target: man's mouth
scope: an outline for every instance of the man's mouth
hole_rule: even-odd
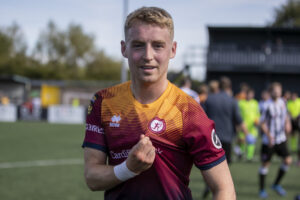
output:
[[[157,68],[153,66],[141,66],[141,69],[146,70],[151,70]]]

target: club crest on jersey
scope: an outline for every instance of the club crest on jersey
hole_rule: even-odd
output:
[[[157,117],[156,117],[150,121],[148,127],[150,130],[152,132],[156,134],[159,134],[165,131],[166,127],[166,124],[164,120]]]
[[[212,142],[215,148],[220,149],[222,148],[222,145],[220,140],[215,131],[215,129],[213,129],[211,135]]]
[[[91,100],[89,105],[88,108],[88,116],[90,114],[93,108],[93,106],[95,102],[98,98],[99,97],[98,94],[95,94]]]
[[[121,116],[119,115],[113,115],[113,118],[112,116],[111,121],[109,125],[111,127],[120,127]]]

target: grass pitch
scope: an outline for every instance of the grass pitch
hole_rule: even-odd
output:
[[[0,200],[7,200],[91,200],[95,199],[99,200],[103,199],[103,192],[90,192],[84,181],[83,174],[83,152],[80,146],[84,136],[84,125],[68,125],[50,124],[42,122],[18,122],[14,123],[0,123]],[[259,166],[259,162],[246,163],[248,162],[235,162],[230,167],[236,189],[238,199],[245,200],[258,199],[257,173]],[[275,161],[271,168],[267,180],[269,199],[274,200],[278,199],[287,200],[292,200],[294,196],[300,192],[300,169],[293,165],[283,181],[282,184],[289,194],[284,198],[278,196],[269,188],[278,169],[279,161]],[[194,199],[200,199],[204,186],[201,174],[197,168],[193,168],[190,179],[191,179],[190,186]],[[47,166],[34,166],[7,168],[1,168],[1,164],[6,163],[14,164],[17,162],[29,163],[42,160],[62,161],[75,160],[80,161],[76,163],[59,163]],[[212,199],[210,195],[208,199]]]

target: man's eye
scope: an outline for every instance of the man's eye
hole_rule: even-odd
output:
[[[136,44],[132,44],[132,47],[135,48],[139,48],[143,47],[143,44],[137,43]]]
[[[154,44],[154,47],[157,48],[164,48],[164,45],[159,43],[158,44]]]

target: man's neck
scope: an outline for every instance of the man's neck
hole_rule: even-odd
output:
[[[155,83],[143,83],[136,81],[132,81],[131,88],[133,94],[136,100],[142,104],[149,104],[153,102],[159,98],[167,88],[168,84],[168,80],[166,79]]]
[[[225,89],[223,90],[227,95],[232,96],[232,91],[229,89]]]
[[[277,102],[279,98],[280,97],[272,97],[272,100],[275,102]]]

